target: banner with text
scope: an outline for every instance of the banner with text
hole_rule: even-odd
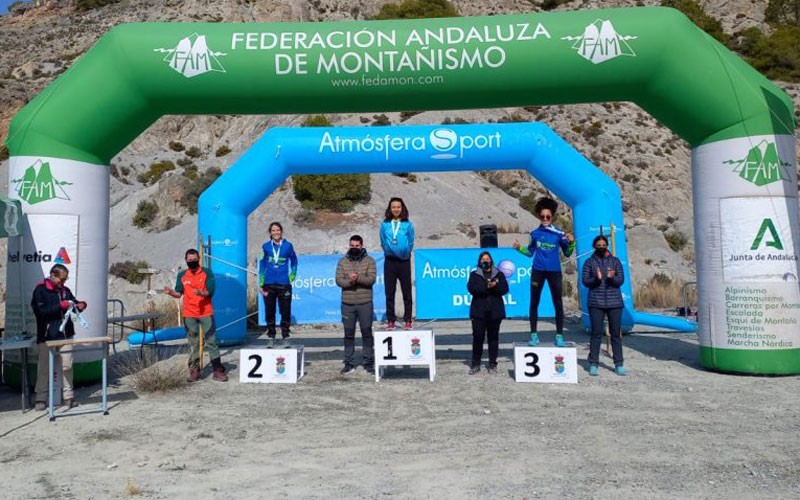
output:
[[[433,318],[450,319],[468,318],[471,296],[467,290],[468,275],[476,268],[479,255],[483,249],[470,249],[421,249],[414,252],[415,261],[416,313],[417,318],[429,319]],[[509,285],[509,293],[504,297],[507,318],[525,318],[529,317],[530,291],[530,271],[531,259],[510,248],[495,248],[489,250],[497,268],[505,275]],[[538,312],[540,317],[555,317],[549,287],[544,286]]]
[[[330,255],[298,255],[298,266],[296,279],[292,284],[291,322],[298,324],[321,323],[336,323],[341,322],[341,288],[336,284],[335,273],[339,261],[344,255],[339,253]],[[374,320],[385,320],[385,299],[383,265],[384,257],[382,253],[371,254],[376,263],[377,277],[373,290]],[[259,293],[258,308],[258,319],[260,325],[266,325],[264,301]],[[276,315],[276,323],[280,322],[280,311]]]

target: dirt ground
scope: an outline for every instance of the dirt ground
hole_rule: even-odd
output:
[[[49,423],[45,412],[19,412],[19,395],[7,387],[0,388],[0,497],[9,499],[200,498],[454,498],[574,498],[645,499],[649,498],[800,499],[800,397],[800,378],[736,376],[708,372],[699,367],[697,339],[691,335],[638,332],[625,338],[627,377],[616,376],[607,357],[598,379],[580,371],[578,385],[515,384],[510,344],[525,339],[525,321],[504,322],[499,374],[467,375],[470,344],[467,322],[436,323],[438,372],[435,382],[428,382],[426,369],[389,369],[380,384],[362,370],[343,378],[337,373],[341,365],[341,331],[335,328],[297,328],[292,340],[307,346],[307,375],[296,385],[246,384],[238,383],[238,348],[224,351],[232,380],[224,384],[212,381],[207,368],[204,380],[168,394],[135,393],[130,376],[112,379],[110,413],[65,417]],[[579,360],[587,356],[588,338],[573,322],[567,337],[577,342]],[[80,388],[77,399],[85,406],[99,400],[99,386]],[[249,343],[253,348],[264,344],[254,332]]]

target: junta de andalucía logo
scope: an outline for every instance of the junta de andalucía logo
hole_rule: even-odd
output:
[[[733,172],[738,173],[741,178],[758,186],[762,186],[781,181],[791,179],[789,171],[790,163],[782,161],[778,153],[776,143],[765,140],[762,140],[759,144],[751,148],[744,159],[731,159],[723,162],[724,164],[733,165]]]
[[[585,27],[582,35],[561,37],[561,39],[574,42],[572,47],[579,55],[596,65],[621,56],[635,57],[637,55],[628,42],[637,39],[639,36],[623,35],[617,32],[610,20],[598,19]]]
[[[21,178],[13,179],[10,181],[16,185],[16,191],[20,199],[25,200],[28,204],[32,205],[53,199],[70,200],[65,187],[73,184],[65,181],[60,181],[53,176],[49,162],[44,162],[37,160],[34,164],[28,167]]]
[[[228,54],[221,52],[216,52],[209,48],[205,36],[194,33],[192,35],[181,39],[174,48],[156,48],[153,52],[165,53],[164,61],[168,63],[170,67],[187,78],[190,78],[210,72],[227,72],[218,59]]]

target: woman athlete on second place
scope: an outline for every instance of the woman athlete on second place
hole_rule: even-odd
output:
[[[394,330],[396,321],[395,304],[396,283],[399,279],[403,297],[404,311],[403,318],[406,330],[412,330],[411,261],[415,235],[414,227],[409,218],[408,210],[402,199],[398,197],[392,197],[385,212],[385,218],[381,225],[379,234],[381,245],[385,255],[384,266],[387,330]]]
[[[535,214],[541,222],[540,226],[533,230],[530,235],[530,244],[524,249],[517,240],[512,244],[514,248],[525,255],[533,257],[531,272],[531,298],[529,316],[531,332],[528,345],[533,346],[538,345],[539,341],[537,332],[538,308],[543,287],[545,280],[549,285],[555,312],[556,330],[555,343],[557,347],[564,347],[563,326],[564,316],[562,294],[562,274],[559,253],[560,247],[565,257],[569,257],[573,253],[575,246],[575,241],[572,234],[560,230],[551,224],[559,204],[553,199],[545,197],[538,200],[534,209]]]

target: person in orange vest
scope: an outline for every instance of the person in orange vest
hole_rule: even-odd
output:
[[[224,382],[228,380],[225,369],[220,360],[220,352],[215,339],[215,328],[211,298],[215,289],[215,280],[212,271],[201,266],[199,252],[195,249],[188,249],[185,254],[185,260],[188,268],[178,274],[175,289],[168,287],[163,288],[165,293],[175,298],[183,297],[183,315],[189,349],[189,372],[188,381],[193,382],[199,380],[201,375],[201,366],[200,359],[203,353],[199,352],[199,330],[201,326],[204,336],[204,343],[209,353],[213,369],[213,380]]]

